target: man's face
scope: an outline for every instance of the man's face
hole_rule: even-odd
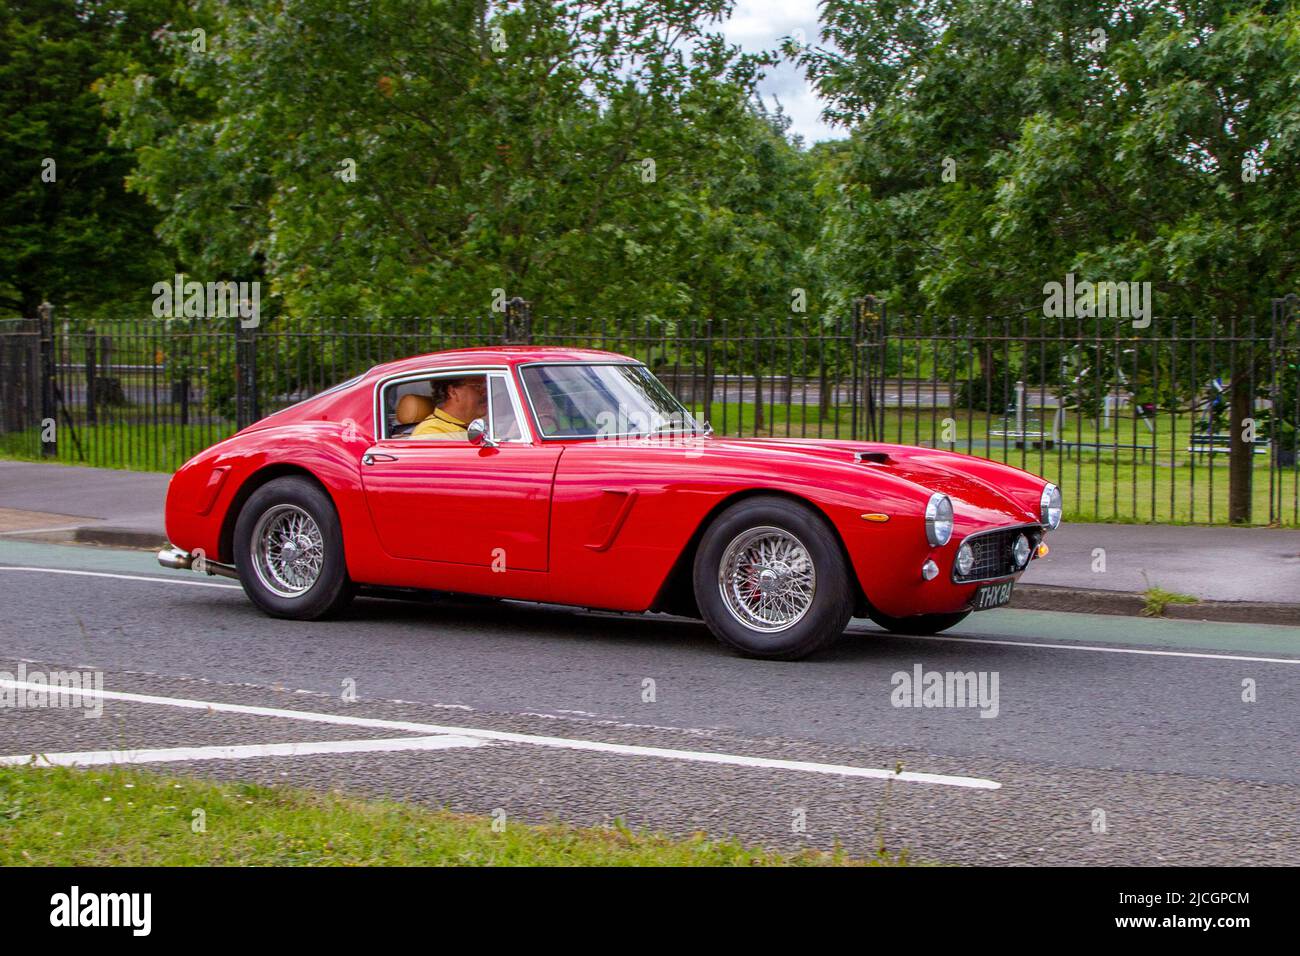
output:
[[[472,378],[448,386],[448,398],[444,405],[446,411],[462,421],[468,422],[487,414],[487,400],[486,383],[483,378]]]

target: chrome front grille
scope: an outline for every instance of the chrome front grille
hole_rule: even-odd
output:
[[[1033,550],[1042,539],[1042,529],[1038,526],[1031,525],[974,534],[964,539],[974,553],[975,561],[969,573],[964,575],[959,573],[954,562],[951,579],[958,584],[1005,577],[1016,573],[1022,569],[1016,567],[1012,553],[1012,546],[1018,535],[1025,534]]]

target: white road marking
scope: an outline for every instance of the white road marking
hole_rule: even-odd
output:
[[[1158,656],[1265,663],[1300,664],[1300,658],[1280,658],[1178,651],[1140,649],[1103,646],[955,637],[888,634],[892,638],[1006,646],[1018,646],[1057,650],[1068,650],[1148,656]],[[42,572],[56,574],[80,575],[138,581],[224,589],[242,590],[241,585],[189,580],[179,577],[153,577],[113,573],[0,564],[0,571]],[[882,633],[874,630],[856,630],[851,633],[871,635]],[[630,615],[619,613],[615,616],[625,617]],[[530,604],[535,602],[512,602],[522,604]]]
[[[890,770],[699,751],[683,750],[526,734],[475,728],[458,727],[245,705],[79,688],[60,688],[60,693],[109,700],[278,718],[386,730],[398,730],[424,735],[446,735],[470,737],[482,740],[575,750],[767,769],[788,770],[863,778],[934,784],[986,790],[1001,789],[996,781],[981,778],[914,772],[897,773]],[[0,678],[0,686],[49,692],[46,686]]]
[[[85,766],[238,759],[381,752],[422,751],[484,746],[486,742],[478,738],[448,735],[419,737],[246,745],[231,745],[132,750],[71,752],[0,756],[0,765],[63,766]]]
[[[148,582],[176,584],[214,588],[243,590],[240,585],[211,582],[199,580],[187,580],[179,577],[173,578],[153,577],[104,572],[22,566],[0,565],[0,571],[40,572],[53,574],[76,575]]]
[[[953,637],[933,635],[901,635],[889,633],[888,637],[912,640],[947,642],[963,644],[977,644],[1030,647],[1057,650],[1069,650],[1140,655],[1267,663],[1300,664],[1300,658],[1279,658],[1178,651],[1140,649],[1058,643],[1046,643],[1011,640]],[[875,631],[864,631],[859,633],[875,635]]]

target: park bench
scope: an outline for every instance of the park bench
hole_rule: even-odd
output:
[[[1015,448],[1035,448],[1043,446],[1051,450],[1056,440],[1054,434],[1044,429],[1040,418],[1032,415],[1022,417],[1018,424],[1014,413],[1008,413],[998,418],[988,432],[989,439],[1010,439]],[[990,440],[990,445],[996,444]]]
[[[1231,437],[1227,434],[1197,434],[1192,436],[1187,451],[1194,454],[1229,454]],[[1269,454],[1270,442],[1268,438],[1255,438],[1254,443],[1253,454]]]
[[[1155,445],[1132,443],[1090,442],[1074,441],[1060,441],[1060,445],[1065,451],[1066,459],[1071,458],[1071,451],[1089,449],[1098,451],[1109,450],[1125,450],[1139,452],[1142,463],[1146,462],[1146,452],[1155,450]]]

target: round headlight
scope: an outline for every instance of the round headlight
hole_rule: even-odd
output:
[[[1030,557],[1031,547],[1029,540],[1025,535],[1021,534],[1016,539],[1012,548],[1012,555],[1016,568],[1023,568],[1027,563]]]
[[[955,561],[956,568],[960,575],[964,577],[970,573],[976,560],[972,549],[968,542],[963,542],[958,550]]]
[[[1049,530],[1055,530],[1060,524],[1062,517],[1062,497],[1059,489],[1056,485],[1048,483],[1043,489],[1040,499],[1040,523]]]
[[[926,534],[928,542],[933,546],[943,546],[950,540],[953,528],[953,510],[951,502],[947,495],[940,493],[934,493],[928,501],[925,512]]]

